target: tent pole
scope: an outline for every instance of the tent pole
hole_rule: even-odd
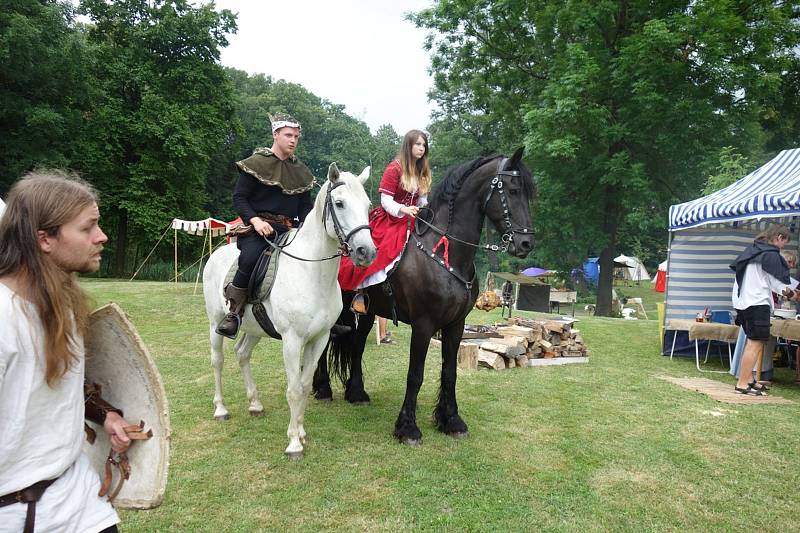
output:
[[[178,278],[178,263],[177,265],[178,260],[177,237],[177,229],[175,229],[174,232],[174,264],[175,282],[177,286]]]
[[[204,250],[205,246],[201,247],[201,257],[199,262],[198,269],[194,286],[193,295],[196,294],[197,284],[198,286],[200,272],[202,268],[202,264],[203,258],[205,254]],[[211,236],[211,229],[209,225],[208,231],[209,243]]]
[[[662,351],[662,355],[665,355],[664,342],[664,336],[666,333],[666,323],[669,310],[668,302],[669,304],[669,276],[671,257],[671,248],[673,237],[673,232],[669,228],[668,233],[667,260],[667,270],[665,274],[664,310],[664,315],[663,322],[659,325],[661,326],[660,331],[662,336],[661,341]],[[673,330],[673,340],[677,332]]]

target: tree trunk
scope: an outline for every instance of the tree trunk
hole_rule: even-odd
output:
[[[596,308],[595,315],[602,316],[612,316],[613,264],[613,260],[615,256],[615,244],[611,244],[602,250],[599,259],[599,273]]]
[[[606,214],[603,226],[604,232],[608,239],[608,243],[601,252],[599,258],[599,275],[595,315],[602,316],[613,316],[612,300],[613,278],[614,273],[613,262],[616,255],[617,233],[619,226],[620,213],[619,194],[610,187],[605,187],[604,194],[605,198]]]
[[[126,273],[127,243],[128,214],[126,210],[120,208],[117,219],[116,237],[115,250],[115,262],[114,275],[117,277],[123,277]]]

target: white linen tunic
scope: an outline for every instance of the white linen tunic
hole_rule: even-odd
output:
[[[738,310],[743,310],[749,307],[759,305],[769,305],[771,310],[775,308],[772,296],[772,291],[780,295],[787,288],[791,288],[791,285],[784,284],[771,275],[764,271],[760,262],[750,262],[746,267],[743,278],[741,294],[739,292],[738,284],[734,278],[734,283],[732,297],[732,303],[734,308]]]
[[[84,413],[83,383],[84,379],[84,358],[83,341],[79,338],[78,360],[53,388],[46,384],[41,321],[34,306],[0,283],[0,401],[0,495],[12,493],[43,480],[58,478],[45,492],[36,506],[35,532],[97,532],[116,524],[119,520],[113,508],[106,500],[97,496],[100,486],[99,473],[91,468],[88,458],[82,452]],[[17,533],[23,530],[27,508],[26,503],[0,507],[0,533]]]

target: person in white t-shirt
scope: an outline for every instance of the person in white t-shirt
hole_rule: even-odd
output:
[[[736,323],[744,329],[747,340],[744,348],[738,381],[734,391],[740,394],[763,395],[766,391],[766,387],[754,381],[750,381],[752,370],[764,348],[765,343],[770,337],[770,320],[774,304],[772,293],[781,294],[797,302],[798,293],[794,291],[791,283],[789,265],[779,253],[789,241],[790,232],[785,226],[776,224],[769,227],[757,236],[753,244],[744,250],[730,266],[735,272],[732,301],[737,313]]]
[[[111,438],[112,448],[119,453],[126,451],[130,442],[125,432],[126,422],[121,412],[98,399],[84,397],[84,355],[83,338],[90,310],[88,298],[78,283],[76,274],[96,271],[99,267],[102,249],[107,238],[98,224],[99,212],[94,191],[78,178],[55,170],[28,175],[17,182],[8,195],[6,209],[0,221],[0,328],[0,532],[74,532],[117,531],[118,516],[106,499],[98,496],[101,481],[82,451],[85,417],[100,423]]]

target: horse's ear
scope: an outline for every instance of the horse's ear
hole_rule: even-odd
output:
[[[522,159],[523,154],[524,150],[524,145],[518,148],[514,153],[509,162],[506,168],[519,168],[519,165]]]
[[[371,167],[367,166],[358,177],[362,185],[365,184],[368,179],[370,175]]]
[[[340,172],[335,162],[332,162],[329,167],[328,172],[328,179],[332,182],[334,182],[338,180],[340,175]]]

